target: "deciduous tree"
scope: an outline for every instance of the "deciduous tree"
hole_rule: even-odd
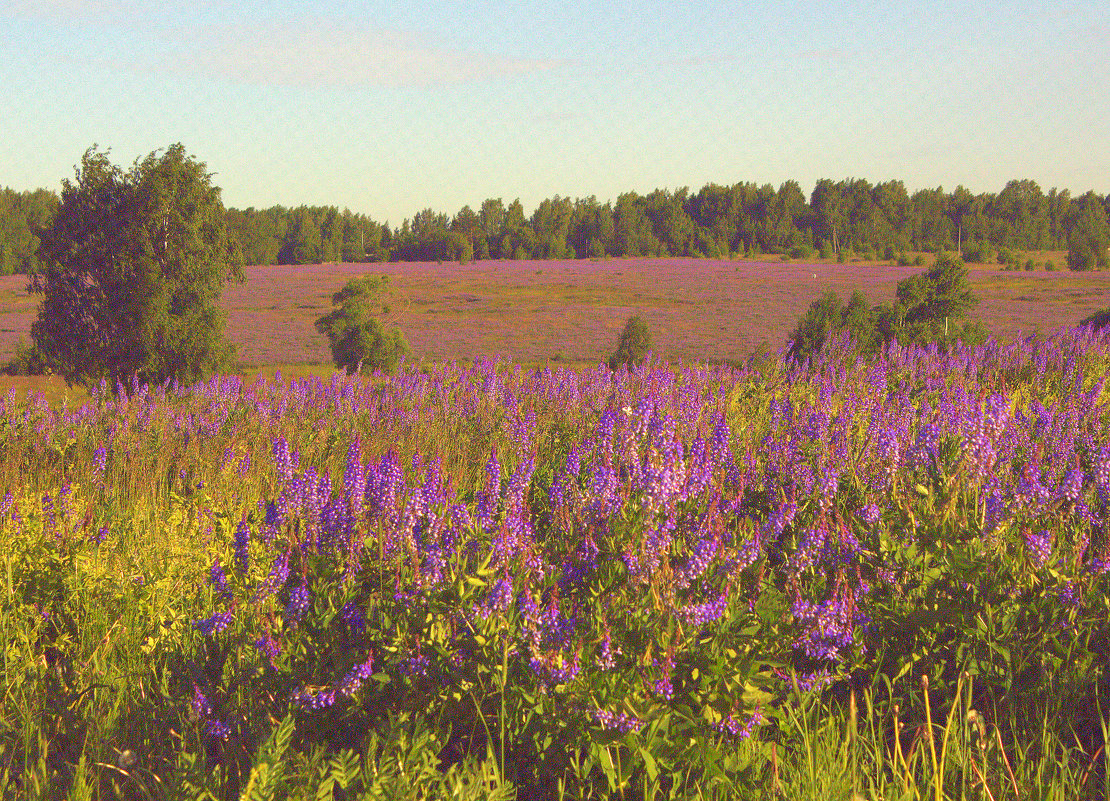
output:
[[[227,366],[234,349],[223,337],[224,313],[216,304],[226,282],[242,278],[240,248],[228,235],[219,188],[213,185],[205,164],[190,157],[180,143],[154,152],[125,171],[111,163],[107,152],[91,148],[82,156],[74,181],[64,180],[60,204],[49,225],[41,231],[38,254],[42,267],[32,278],[32,289],[43,296],[31,333],[37,347],[69,382],[88,384],[103,378],[160,382],[170,378],[188,383]]]
[[[410,353],[409,345],[397,327],[386,328],[379,315],[389,314],[390,308],[382,299],[388,283],[388,276],[364,276],[350,281],[338,292],[333,295],[334,310],[316,320],[315,326],[318,332],[327,336],[335,365],[353,375],[361,368],[389,373],[395,372],[402,357]]]

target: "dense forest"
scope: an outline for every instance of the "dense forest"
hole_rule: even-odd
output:
[[[1091,191],[1074,198],[1067,189],[1043,191],[1034,180],[1012,180],[998,193],[974,194],[961,186],[949,193],[940,188],[909,192],[901,180],[874,183],[854,178],[840,181],[820,179],[807,199],[798,183],[790,180],[777,187],[740,182],[730,186],[708,184],[697,191],[657,189],[646,195],[630,192],[604,204],[592,196],[574,200],[558,196],[546,199],[528,216],[519,200],[486,199],[476,210],[467,205],[452,216],[426,208],[395,228],[344,208],[315,206],[226,209],[229,231],[241,242],[245,264],[300,264],[333,261],[469,261],[475,259],[535,259],[616,256],[701,256],[715,258],[776,252],[804,259],[812,255],[893,259],[906,251],[960,251],[967,261],[990,261],[1004,251],[1067,249],[1078,237],[1092,244],[1093,259],[1073,266],[1094,268],[1106,266],[1106,246],[1110,244],[1110,198]],[[5,189],[0,190],[0,274],[26,273],[37,268],[35,229],[51,217],[58,197],[48,189],[23,192]]]

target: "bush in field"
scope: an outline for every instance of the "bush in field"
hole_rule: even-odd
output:
[[[1097,331],[1100,331],[1110,325],[1110,309],[1105,309],[1094,313],[1083,319],[1079,324],[1082,327],[1089,327]]]
[[[160,154],[154,152],[125,172],[109,162],[108,154],[90,147],[84,154],[74,182],[64,181],[60,204],[47,228],[41,231],[38,255],[43,268],[32,276],[31,288],[44,296],[31,330],[36,347],[68,381],[89,385],[107,377],[113,384],[133,378],[158,384],[170,378],[189,383],[228,366],[234,348],[222,337],[225,313],[216,305],[225,282],[242,277],[239,247],[228,234],[219,189],[212,184],[204,164],[188,156],[180,143]]]
[[[327,336],[335,365],[351,374],[363,367],[389,374],[395,373],[402,357],[410,353],[408,344],[400,330],[395,327],[387,329],[377,314],[389,314],[390,308],[381,299],[388,282],[388,276],[363,276],[347,283],[333,298],[334,309],[317,320],[315,325],[318,332]]]
[[[894,310],[894,334],[901,344],[927,345],[934,342],[947,348],[959,341],[969,345],[981,344],[986,338],[986,332],[980,325],[963,321],[969,311],[978,306],[978,300],[971,291],[964,262],[954,254],[941,252],[930,270],[899,282]]]
[[[798,359],[810,356],[820,351],[828,340],[846,331],[864,354],[874,353],[882,343],[879,331],[879,316],[882,311],[880,307],[869,308],[863,294],[858,291],[854,292],[847,306],[843,306],[839,297],[835,292],[830,291],[813,303],[796,325],[791,335],[788,354]]]
[[[1085,202],[1069,237],[1069,247],[1067,257],[1067,264],[1070,269],[1076,271],[1085,271],[1110,269],[1110,226],[1105,209],[1098,202]]]
[[[963,261],[950,253],[940,253],[931,269],[898,282],[896,304],[869,307],[861,292],[855,292],[847,306],[842,306],[839,297],[832,291],[813,303],[796,325],[791,335],[788,356],[801,360],[817,353],[834,337],[848,335],[860,353],[870,356],[894,339],[903,345],[926,345],[934,343],[946,349],[959,342],[969,345],[981,344],[987,337],[987,331],[978,322],[967,322],[963,318],[978,302],[970,290]]]
[[[651,346],[651,339],[649,330],[645,321],[640,316],[632,316],[628,320],[619,338],[616,351],[608,360],[608,364],[611,369],[617,369],[621,366],[639,365],[644,361]]]
[[[980,264],[987,264],[993,262],[996,254],[993,248],[989,242],[985,240],[981,240],[978,242],[970,242],[963,245],[963,258],[966,262]]]
[[[15,356],[0,369],[0,373],[7,375],[19,376],[42,375],[49,373],[50,369],[50,360],[48,356],[42,353],[34,343],[28,345],[21,340],[17,343]]]

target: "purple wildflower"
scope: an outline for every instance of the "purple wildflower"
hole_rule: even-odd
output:
[[[877,504],[869,503],[859,510],[859,517],[870,526],[876,525],[881,518],[881,509]]]
[[[306,586],[302,585],[290,590],[288,602],[285,611],[285,617],[288,622],[292,624],[298,623],[304,616],[308,610],[311,599],[311,594]]]
[[[349,601],[342,606],[341,616],[348,629],[352,634],[357,635],[362,634],[366,629],[367,622],[365,613],[361,606],[353,601]]]
[[[228,725],[223,722],[216,719],[210,719],[205,721],[204,728],[204,733],[208,738],[221,741],[225,741],[229,739],[231,731]]]
[[[206,619],[195,621],[193,626],[205,636],[209,636],[223,631],[229,626],[233,619],[233,612],[229,610],[223,612],[219,612]]]
[[[96,476],[102,476],[106,469],[107,457],[107,450],[103,445],[99,445],[94,452],[93,465],[93,471]]]
[[[723,720],[712,725],[717,732],[733,737],[737,740],[744,740],[750,737],[756,727],[766,722],[766,718],[763,714],[761,709],[757,708],[742,725],[735,715],[731,714]]]
[[[337,690],[342,695],[350,697],[355,694],[363,682],[370,678],[373,673],[373,657],[372,655],[363,662],[356,665],[350,670],[339,684]]]
[[[193,694],[190,700],[190,706],[197,718],[203,720],[208,718],[212,713],[211,705],[207,698],[203,693],[198,685],[194,681],[193,686]]]
[[[209,572],[209,576],[207,582],[209,586],[213,587],[216,596],[226,601],[230,601],[232,596],[230,586],[223,568],[218,558],[216,558]]]
[[[624,712],[616,713],[600,709],[595,709],[592,716],[604,729],[626,733],[642,728],[645,724],[643,720]]]
[[[250,530],[244,515],[241,519],[236,529],[234,539],[234,547],[236,567],[241,575],[246,575],[249,565],[249,552]]]
[[[256,603],[271,595],[280,591],[288,580],[290,552],[288,549],[276,556],[267,577],[257,588],[252,601]]]
[[[1025,531],[1024,537],[1026,545],[1029,550],[1033,562],[1036,567],[1042,567],[1047,563],[1051,555],[1052,549],[1052,534],[1047,530],[1042,530],[1035,533],[1031,531]]]
[[[727,609],[728,603],[728,594],[727,588],[713,601],[697,604],[692,604],[676,609],[676,616],[686,624],[699,628],[719,619],[723,616]]]
[[[281,653],[281,645],[279,641],[273,637],[270,631],[266,631],[262,638],[255,640],[253,644],[256,648],[266,656],[272,665]]]
[[[314,711],[330,707],[335,704],[336,694],[335,690],[326,687],[316,690],[305,689],[293,695],[292,701],[300,706],[307,711]]]

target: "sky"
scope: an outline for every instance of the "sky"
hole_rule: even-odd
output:
[[[175,142],[207,166],[228,207],[333,205],[396,224],[426,207],[451,214],[489,198],[520,199],[527,212],[552,195],[613,200],[622,193],[752,181],[761,184],[797,180],[808,194],[817,178],[901,179],[910,191],[939,186],[996,192],[1013,178],[1031,178],[1044,187],[1110,193],[1110,1],[1071,2],[796,2],[553,2],[447,1],[366,2],[62,0],[0,0],[0,185],[16,189],[57,188],[94,143],[122,166]]]

